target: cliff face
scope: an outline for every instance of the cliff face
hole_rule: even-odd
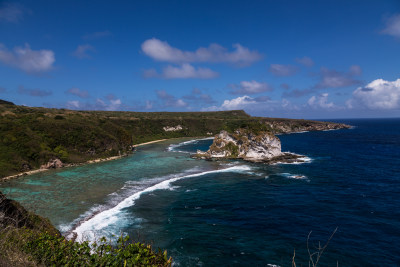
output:
[[[59,231],[52,225],[48,219],[42,217],[28,211],[24,207],[14,200],[8,199],[5,195],[0,192],[0,232],[8,227],[12,227],[19,228],[25,227],[29,229],[42,231],[44,232],[46,231],[51,234],[55,235],[60,236]]]
[[[327,122],[317,121],[300,120],[280,119],[266,119],[264,122],[267,127],[275,134],[282,133],[291,133],[307,131],[320,131],[327,130],[348,129],[352,127],[346,124],[338,123]]]
[[[266,131],[259,132],[256,134],[247,129],[238,129],[233,133],[229,133],[226,131],[222,131],[216,135],[213,143],[208,151],[204,153],[200,152],[196,155],[200,157],[209,158],[238,158],[250,161],[257,162],[268,160],[282,155],[281,148],[281,144],[279,139],[271,133]]]

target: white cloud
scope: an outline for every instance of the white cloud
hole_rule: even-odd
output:
[[[269,71],[275,75],[278,76],[289,76],[294,75],[297,71],[298,70],[295,66],[289,65],[275,64],[271,64],[270,67]]]
[[[287,100],[282,98],[282,101],[275,101],[266,96],[264,96],[253,98],[249,96],[245,95],[243,96],[228,100],[224,100],[221,106],[212,106],[201,109],[204,111],[230,110],[242,109],[249,112],[254,113],[261,114],[265,114],[265,112],[278,111],[285,111],[298,110],[298,107],[294,105]]]
[[[388,81],[381,79],[377,79],[368,84],[364,87],[360,87],[356,89],[353,93],[353,98],[348,101],[347,104],[349,108],[353,108],[360,105],[367,108],[372,109],[387,110],[396,109],[400,109],[400,79],[393,81]]]
[[[114,111],[119,109],[122,103],[120,99],[109,99],[109,103],[98,98],[97,100],[96,98],[95,109],[97,109],[110,111]]]
[[[252,98],[246,95],[244,95],[244,96],[229,100],[224,100],[223,104],[221,105],[221,109],[226,110],[230,110],[243,109],[250,105],[258,103]]]
[[[309,57],[305,56],[301,58],[297,58],[295,59],[297,63],[301,64],[307,67],[312,67],[314,64],[313,60]]]
[[[238,85],[231,85],[232,89],[234,89],[230,92],[233,94],[255,94],[270,91],[274,90],[271,86],[266,83],[258,82],[253,80],[251,81],[243,81]]]
[[[88,91],[79,89],[80,88],[73,87],[66,91],[66,93],[70,94],[75,95],[82,98],[87,98],[89,95]]]
[[[215,72],[208,68],[196,68],[191,65],[187,63],[185,63],[178,67],[169,65],[163,69],[162,73],[160,74],[154,69],[144,70],[144,77],[149,78],[154,77],[158,77],[168,79],[187,79],[191,78],[204,79],[211,79],[219,76],[218,72]]]
[[[5,3],[0,9],[0,21],[3,20],[8,22],[17,23],[23,19],[23,15],[26,11],[30,12],[21,5],[14,3]]]
[[[328,98],[329,94],[328,93],[324,93],[318,96],[313,96],[308,100],[307,104],[311,107],[315,109],[319,108],[326,109],[330,109],[337,108],[337,107],[334,103],[330,102],[328,102]]]
[[[238,44],[233,45],[234,50],[230,52],[225,48],[217,44],[211,44],[208,48],[201,47],[194,51],[184,51],[171,46],[167,43],[155,38],[144,41],[141,47],[143,52],[148,56],[158,61],[162,61],[174,63],[206,62],[221,62],[244,66],[249,65],[261,59],[263,56],[256,51],[250,51],[249,49]]]
[[[66,103],[66,107],[70,109],[92,110],[104,110],[111,111],[120,110],[122,106],[122,101],[119,99],[113,98],[115,97],[111,98],[109,96],[105,97],[105,100],[98,98],[96,99],[95,103],[88,102],[84,103],[81,102],[77,100],[69,101]]]
[[[80,59],[87,58],[91,58],[91,56],[87,53],[90,52],[95,52],[95,48],[92,46],[88,44],[84,44],[86,45],[79,45],[76,50],[72,53],[72,55]]]
[[[158,90],[157,92],[156,90],[157,96],[163,103],[164,107],[178,107],[176,108],[182,107],[186,107],[187,105],[188,104],[181,99],[178,99],[172,95],[168,94],[165,90]]]
[[[385,29],[382,30],[382,33],[396,37],[400,37],[400,14],[398,14],[388,18],[386,21],[386,25]]]
[[[28,73],[36,73],[48,71],[53,68],[53,64],[55,60],[54,52],[50,50],[31,50],[29,44],[25,44],[25,47],[14,47],[13,51],[9,51],[3,44],[0,44],[0,61],[7,65],[9,65],[20,69]]]
[[[70,109],[79,109],[79,108],[81,105],[79,101],[75,100],[73,101],[68,101],[67,104],[67,108]]]

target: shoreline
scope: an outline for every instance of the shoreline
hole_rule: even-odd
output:
[[[119,159],[125,157],[129,156],[131,154],[124,154],[122,155],[115,156],[104,158],[100,158],[91,160],[81,163],[75,163],[67,164],[61,168],[41,169],[37,169],[8,176],[0,178],[0,182],[4,182],[12,179],[19,178],[25,176],[39,173],[51,170],[60,169],[71,167],[81,166],[96,163],[110,161]],[[133,148],[164,141],[168,140],[170,139],[158,139],[160,140],[156,140],[138,144],[132,145]]]

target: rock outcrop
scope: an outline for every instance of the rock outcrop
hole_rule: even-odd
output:
[[[268,161],[276,157],[282,156],[280,139],[268,131],[261,131],[256,134],[247,129],[236,129],[233,134],[226,131],[222,131],[214,137],[214,141],[207,152],[198,151],[196,157],[204,158],[208,159],[213,158],[235,158],[255,162],[259,162]]]
[[[317,121],[298,120],[284,119],[265,119],[265,124],[274,134],[291,133],[311,131],[324,131],[329,130],[348,129],[352,126],[341,123],[337,123]]]
[[[59,159],[57,158],[55,159],[49,160],[49,162],[45,164],[40,167],[42,169],[52,169],[65,167],[64,166],[63,162]]]
[[[176,125],[178,126],[173,127],[175,126],[167,126],[163,127],[163,130],[167,132],[174,131],[179,131],[183,129],[184,128],[180,125]]]

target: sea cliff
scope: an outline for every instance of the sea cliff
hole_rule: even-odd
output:
[[[269,123],[260,122],[259,125],[255,124],[248,125],[246,128],[239,128],[230,133],[223,129],[219,134],[215,135],[214,140],[208,151],[205,152],[199,151],[192,157],[206,159],[219,159],[223,158],[234,159],[242,159],[247,161],[271,163],[301,161],[301,155],[294,154],[281,151],[281,143],[279,138],[273,134],[273,132],[288,133],[307,131],[333,130],[337,129],[350,128],[350,126],[344,124],[330,123],[323,123],[306,125],[294,127],[288,123],[284,124],[275,122]]]

